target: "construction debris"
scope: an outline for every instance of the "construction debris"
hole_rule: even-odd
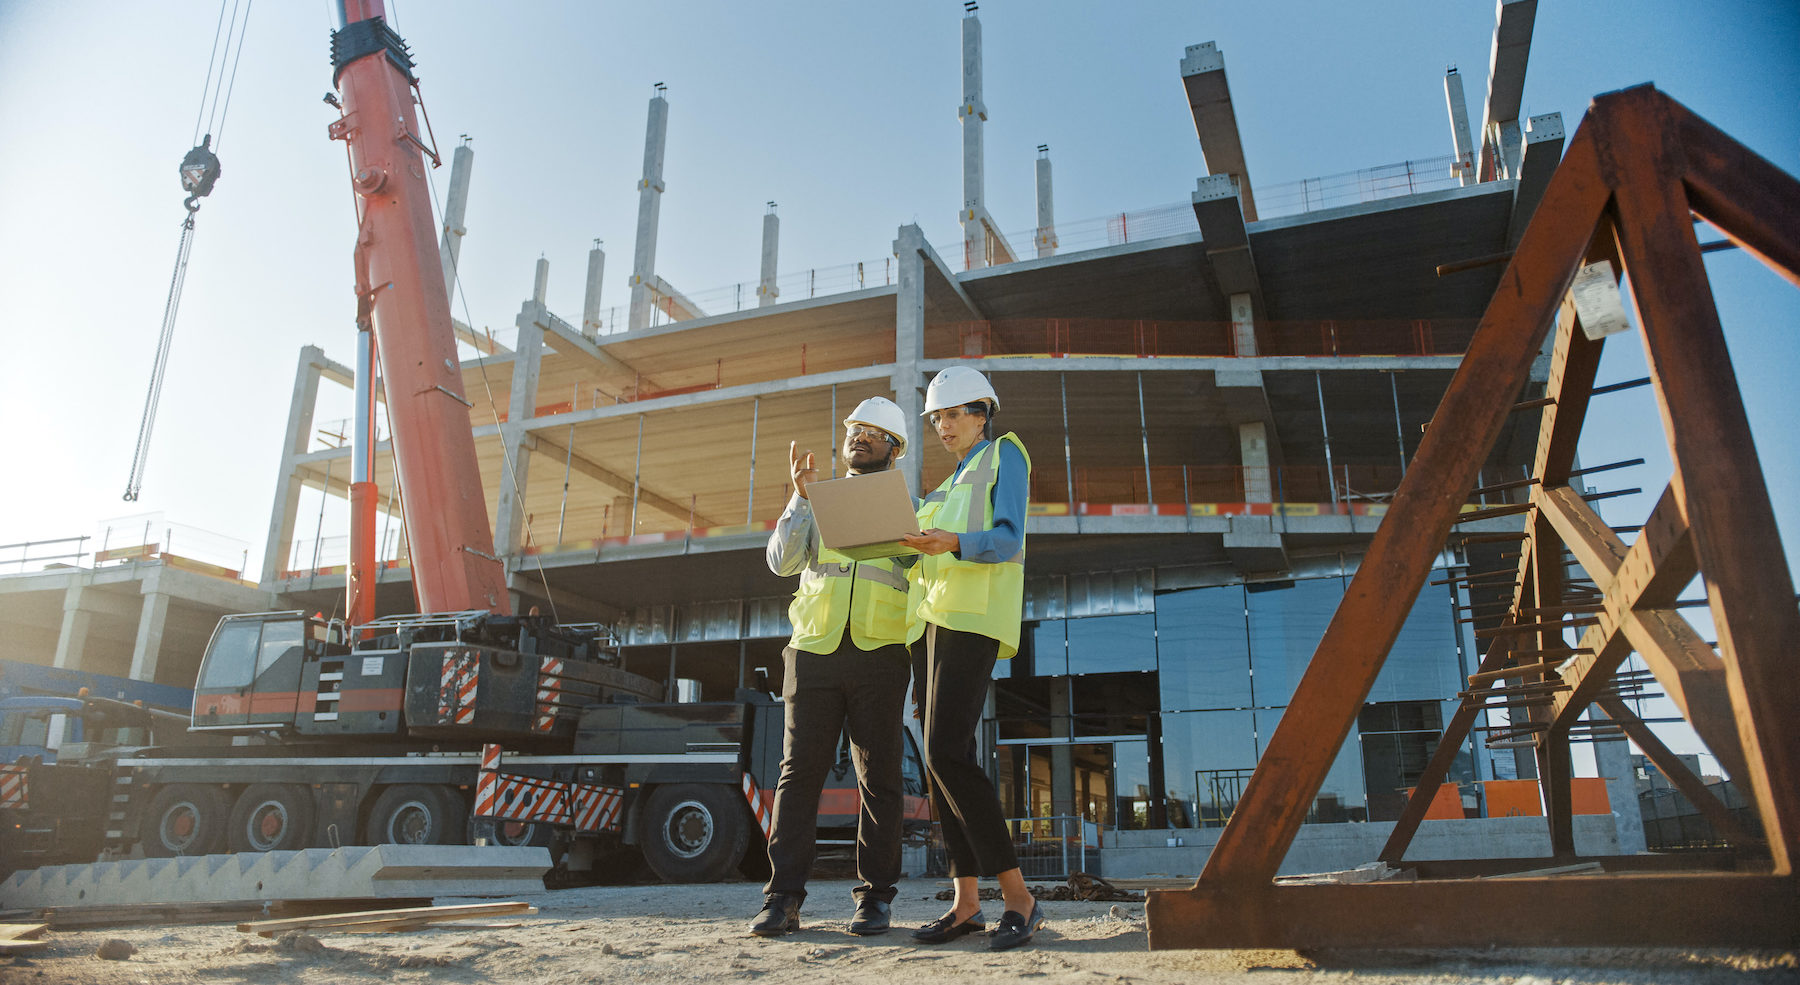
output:
[[[1044,901],[1142,902],[1144,898],[1143,894],[1119,888],[1101,877],[1082,872],[1070,874],[1067,884],[1051,887],[1036,885],[1028,887],[1034,898]],[[997,901],[1003,898],[998,888],[981,888],[978,897],[984,901]],[[954,900],[954,890],[947,889],[939,892],[935,898],[945,901]]]
[[[537,914],[537,908],[524,902],[513,901],[501,903],[422,907],[371,911],[241,923],[236,927],[239,931],[267,937],[299,929],[333,929],[345,932],[395,932],[412,930],[437,923],[491,916]]]
[[[105,940],[95,951],[95,956],[103,960],[118,961],[126,960],[137,953],[138,949],[127,941],[116,938]]]
[[[47,924],[42,923],[22,924],[2,923],[0,927],[0,956],[8,956],[48,947],[48,942],[38,939],[47,929]]]

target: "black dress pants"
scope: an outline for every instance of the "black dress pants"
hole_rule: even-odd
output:
[[[993,638],[928,624],[923,647],[914,647],[915,695],[921,706],[924,754],[934,812],[942,826],[951,877],[992,876],[1019,866],[997,791],[979,762],[977,735],[999,645]]]
[[[834,765],[840,733],[848,732],[861,803],[857,829],[857,869],[861,884],[852,891],[856,898],[892,902],[900,874],[903,820],[902,773],[904,707],[910,670],[906,647],[896,644],[868,651],[857,648],[847,631],[836,653],[816,654],[787,647],[784,651],[785,728],[781,772],[776,789],[768,848],[772,874],[764,891],[806,897],[805,885],[816,855],[819,800],[828,773]]]

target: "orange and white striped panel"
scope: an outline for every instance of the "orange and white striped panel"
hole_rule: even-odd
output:
[[[761,791],[750,774],[744,773],[742,777],[742,790],[753,814],[766,839],[772,833],[773,794]]]
[[[480,654],[476,651],[447,651],[444,657],[439,692],[437,725],[450,724],[465,725],[474,724],[475,704],[479,680]]]
[[[562,685],[563,660],[555,657],[543,657],[536,698],[536,716],[534,724],[535,730],[539,732],[550,732],[557,722],[556,710]]]
[[[577,830],[587,832],[614,830],[618,828],[625,790],[615,787],[574,783],[573,788],[574,814],[574,825]]]
[[[498,744],[487,744],[483,746],[476,790],[474,816],[479,817],[491,816],[498,793],[499,779],[498,769],[500,764],[501,748]]]
[[[24,809],[28,807],[28,769],[21,765],[0,765],[0,809]]]

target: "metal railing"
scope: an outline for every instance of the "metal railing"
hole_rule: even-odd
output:
[[[1023,878],[1035,880],[1067,880],[1075,871],[1101,875],[1100,826],[1079,816],[1032,817],[1006,819]],[[927,875],[942,876],[948,874],[948,861],[940,824],[934,824],[928,846]]]

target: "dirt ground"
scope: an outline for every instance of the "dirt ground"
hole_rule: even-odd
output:
[[[862,939],[843,930],[852,908],[849,880],[813,881],[800,932],[770,941],[748,936],[745,928],[762,901],[757,884],[592,887],[516,897],[540,908],[536,916],[453,923],[406,933],[353,934],[324,929],[267,939],[237,931],[234,923],[107,928],[47,934],[50,946],[27,956],[0,959],[0,983],[7,985],[185,985],[189,983],[283,983],[287,985],[357,985],[361,983],[656,983],[726,980],[775,985],[831,983],[1033,982],[1282,985],[1289,982],[1331,980],[1372,985],[1474,982],[1496,985],[1586,985],[1590,983],[1756,984],[1800,981],[1796,954],[1678,950],[1596,950],[1416,951],[1304,956],[1292,951],[1148,951],[1142,903],[1054,902],[1043,904],[1050,922],[1029,945],[1013,952],[991,953],[980,935],[936,947],[912,944],[905,930],[939,916],[947,906],[934,897],[943,880],[906,880],[894,905],[895,931]],[[115,938],[137,949],[125,960],[102,960],[95,951]],[[997,920],[997,904],[989,903],[985,915]],[[439,898],[439,905],[478,901]]]

